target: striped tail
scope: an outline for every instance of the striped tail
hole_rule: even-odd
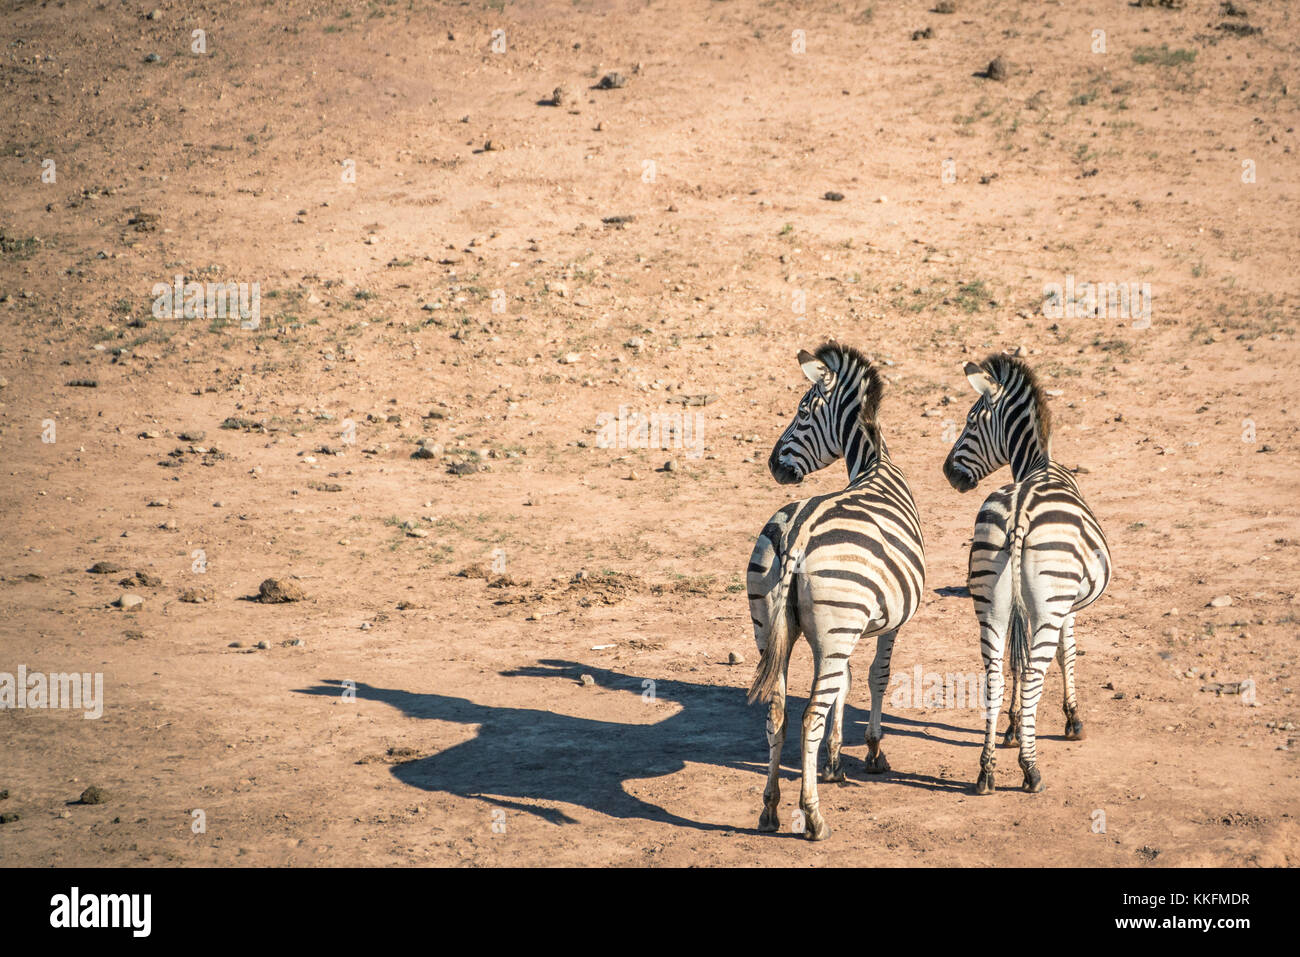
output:
[[[1028,663],[1030,641],[1027,610],[1023,595],[1021,576],[1021,557],[1027,528],[1022,524],[1017,515],[1017,523],[1011,534],[1009,566],[1012,592],[1012,610],[1009,629],[1009,642],[1012,674],[1019,677]],[[1013,502],[1013,515],[1018,512]]]
[[[769,616],[767,641],[746,699],[750,705],[758,701],[769,703],[773,697],[784,670],[794,638],[785,604],[790,583],[798,569],[800,559],[781,555],[782,565],[781,578],[775,590],[775,599],[768,607]]]

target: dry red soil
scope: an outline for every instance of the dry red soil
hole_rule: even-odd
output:
[[[9,708],[0,713],[0,859],[4,864],[183,865],[1295,865],[1300,854],[1296,749],[1298,503],[1297,190],[1298,25],[1294,6],[1246,0],[1242,17],[1197,0],[1177,9],[1108,3],[908,2],[793,5],[752,0],[471,4],[302,2],[112,3],[13,2],[0,15],[0,377],[0,671],[103,673],[104,713]],[[805,387],[794,354],[832,337],[862,349],[887,372],[882,428],[916,495],[927,541],[927,599],[895,647],[895,683],[980,670],[977,627],[965,586],[966,546],[982,494],[953,492],[939,469],[972,397],[961,365],[992,351],[1023,349],[1052,397],[1056,456],[1072,467],[1110,539],[1116,577],[1077,625],[1083,742],[1062,739],[1059,671],[1049,671],[1038,744],[1046,792],[1022,794],[1013,754],[1001,751],[998,794],[972,795],[983,725],[978,707],[886,706],[887,776],[863,774],[866,681],[853,688],[846,724],[848,784],[821,788],[829,841],[756,833],[766,758],[762,711],[743,704],[755,657],[742,574],[756,533],[790,493],[767,475],[766,457]],[[259,284],[261,323],[154,315],[154,285],[184,280]],[[1044,285],[1072,282],[1150,283],[1150,324],[1122,316],[1045,316]],[[687,416],[697,448],[607,448],[598,426],[620,412]],[[250,600],[268,577],[298,585],[305,598],[275,605]],[[791,671],[793,724],[811,681],[804,644]],[[790,736],[782,809],[797,806],[796,743]],[[845,477],[838,466],[808,479],[798,494],[836,490]]]

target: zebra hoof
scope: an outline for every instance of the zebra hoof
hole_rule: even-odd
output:
[[[1025,792],[1030,793],[1041,793],[1044,789],[1040,773],[1036,766],[1031,766],[1025,769],[1025,775],[1022,787]]]
[[[872,756],[865,758],[865,771],[870,774],[881,774],[891,770],[890,766],[882,750],[877,752]]]
[[[1064,736],[1066,740],[1071,740],[1075,741],[1084,739],[1085,735],[1082,721],[1077,719],[1067,719]]]
[[[1017,748],[1020,744],[1020,738],[1016,729],[1012,728],[1008,728],[1004,734],[1001,746],[1005,748]]]
[[[830,835],[830,831],[819,811],[814,811],[805,815],[805,836],[812,841],[821,841],[827,839]]]
[[[820,771],[818,777],[820,782],[825,783],[845,783],[847,779],[842,763],[837,760],[833,765],[829,764]]]
[[[772,833],[779,831],[780,827],[777,808],[765,807],[760,817],[758,828],[759,832]]]
[[[995,789],[994,784],[994,776],[992,771],[982,771],[974,787],[974,793],[981,796],[993,794]]]

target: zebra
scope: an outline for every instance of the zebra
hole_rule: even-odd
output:
[[[979,364],[967,363],[963,370],[978,396],[942,469],[952,487],[964,493],[1005,464],[1010,465],[1014,483],[997,489],[985,501],[977,516],[968,565],[969,589],[980,626],[980,643],[987,684],[986,731],[975,794],[986,795],[994,791],[996,725],[1003,697],[1002,659],[1009,638],[1013,687],[1005,746],[1019,745],[1024,790],[1033,793],[1044,789],[1036,759],[1036,712],[1046,670],[1055,654],[1063,672],[1066,739],[1079,740],[1084,735],[1074,685],[1074,614],[1098,599],[1110,581],[1111,569],[1108,545],[1099,524],[1084,500],[1073,475],[1051,456],[1051,419],[1045,396],[1030,366],[1006,355],[992,355]]]
[[[792,647],[802,632],[813,651],[815,680],[803,718],[800,807],[805,835],[818,841],[830,834],[819,808],[815,768],[828,713],[831,717],[827,764],[820,780],[841,783],[845,778],[841,757],[843,714],[851,680],[849,658],[860,637],[877,637],[876,654],[868,675],[872,703],[867,743],[866,771],[879,774],[890,769],[881,747],[882,700],[888,684],[891,655],[897,631],[917,611],[924,583],[923,540],[913,497],[901,471],[890,458],[876,418],[884,382],[865,355],[830,340],[812,354],[800,350],[797,361],[812,384],[799,403],[797,413],[772,450],[767,466],[778,484],[792,484],[844,457],[850,481],[844,490],[791,503],[772,515],[758,537],[748,566],[747,591],[760,659],[747,699],[768,704],[767,731],[769,766],[759,831],[778,831],[779,765],[785,737],[787,676]]]

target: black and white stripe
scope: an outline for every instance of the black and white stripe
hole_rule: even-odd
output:
[[[979,397],[967,416],[966,426],[945,462],[944,473],[953,487],[965,493],[1003,465],[1010,464],[1014,483],[999,489],[986,498],[977,518],[969,559],[969,586],[981,630],[981,650],[987,678],[988,705],[985,739],[976,794],[993,793],[996,725],[1003,694],[1002,658],[1009,642],[1013,685],[1006,745],[1019,744],[1025,791],[1042,790],[1041,775],[1036,766],[1036,712],[1046,670],[1055,654],[1062,667],[1064,685],[1065,737],[1076,740],[1084,735],[1074,688],[1074,614],[1100,597],[1110,578],[1110,558],[1105,538],[1070,472],[1051,458],[1051,424],[1045,398],[1027,364],[1005,356],[991,356],[981,364],[967,363],[964,371]]]
[[[870,670],[871,709],[866,770],[879,773],[889,769],[880,745],[882,707],[896,631],[917,611],[924,583],[923,543],[915,505],[905,478],[890,459],[876,420],[883,383],[869,361],[855,350],[828,341],[813,355],[801,350],[798,359],[812,386],[799,403],[797,414],[771,452],[768,469],[780,484],[793,484],[842,457],[848,467],[849,483],[845,490],[789,504],[771,517],[759,535],[748,568],[748,594],[760,660],[748,699],[768,703],[769,772],[759,829],[778,830],[779,762],[784,741],[786,685],[791,649],[802,632],[813,650],[815,680],[802,725],[802,781],[800,801],[806,835],[819,840],[830,834],[818,806],[816,762],[828,715],[832,718],[824,780],[844,780],[841,758],[843,712],[850,685],[849,658],[860,637],[877,637],[876,655]]]

